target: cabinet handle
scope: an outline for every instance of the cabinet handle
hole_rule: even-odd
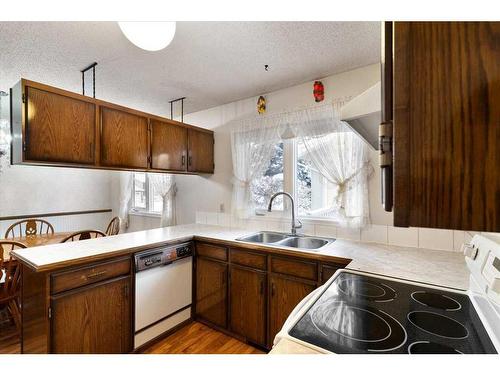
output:
[[[182,155],[181,161],[181,165],[184,166],[185,164],[185,155]]]
[[[100,272],[96,272],[86,275],[86,279],[91,279],[99,277],[105,275],[107,271],[98,271]]]
[[[271,296],[274,297],[275,293],[275,285],[273,282],[271,285]]]
[[[192,156],[189,156],[188,159],[188,165],[191,166],[192,164]]]

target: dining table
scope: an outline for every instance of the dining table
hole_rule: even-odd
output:
[[[30,235],[19,237],[9,238],[8,240],[19,242],[23,244],[28,248],[33,247],[58,243],[74,232],[56,232],[54,233],[46,233],[40,234]],[[11,250],[9,246],[5,246],[3,250],[4,250],[4,259],[9,259],[9,254]]]

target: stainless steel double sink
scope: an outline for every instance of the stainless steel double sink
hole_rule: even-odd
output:
[[[295,235],[276,232],[262,231],[257,233],[241,237],[236,239],[238,241],[263,244],[267,245],[292,248],[297,249],[313,251],[317,251],[324,246],[335,241],[335,239],[329,238],[324,238],[311,236]]]

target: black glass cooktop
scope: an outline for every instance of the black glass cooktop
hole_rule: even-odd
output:
[[[342,272],[288,333],[291,336],[335,353],[399,353],[422,354],[497,353],[472,304],[467,295],[434,289],[346,272]]]

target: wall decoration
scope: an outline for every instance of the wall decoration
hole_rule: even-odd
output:
[[[257,104],[257,109],[259,114],[264,114],[266,110],[266,99],[262,96],[261,95],[258,99]]]
[[[316,102],[320,102],[324,100],[324,87],[321,81],[315,81],[313,85],[313,95]]]

